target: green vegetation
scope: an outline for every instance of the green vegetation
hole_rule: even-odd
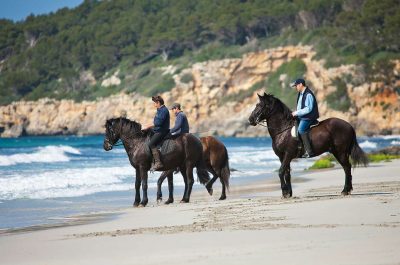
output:
[[[314,162],[314,164],[308,169],[319,169],[330,168],[334,167],[334,165],[331,160],[323,158],[320,158],[320,159]]]
[[[317,169],[330,168],[334,167],[336,160],[334,156],[332,154],[328,154],[323,156],[316,161],[314,163],[311,167],[307,168],[310,169]]]
[[[314,163],[309,169],[316,169],[329,168],[334,167],[334,163],[331,163],[336,161],[335,157],[333,155],[329,154],[322,157],[316,161]],[[400,155],[388,154],[383,153],[379,152],[380,153],[367,154],[367,155],[369,162],[374,163],[383,162],[389,162],[393,159],[400,159]]]
[[[299,59],[295,59],[291,61],[282,65],[278,68],[276,72],[272,73],[267,79],[265,83],[266,91],[271,94],[277,97],[288,106],[293,109],[296,105],[297,91],[290,86],[290,82],[292,82],[295,78],[304,76],[307,69],[303,61]],[[279,79],[283,76],[287,77],[282,80]]]
[[[0,104],[7,104],[14,100],[46,97],[59,98],[71,98],[76,100],[91,99],[125,90],[148,94],[164,91],[172,88],[170,76],[160,76],[157,72],[158,67],[173,63],[179,70],[195,62],[227,58],[236,58],[247,52],[282,45],[303,43],[314,45],[318,51],[317,58],[325,58],[327,67],[348,63],[362,64],[369,79],[390,82],[393,78],[391,59],[400,58],[400,47],[398,33],[400,25],[400,6],[397,0],[300,0],[296,1],[286,0],[218,0],[177,0],[173,1],[165,0],[152,1],[144,0],[117,0],[111,1],[85,0],[81,5],[73,9],[64,8],[50,15],[29,16],[25,21],[15,23],[4,19],[0,19]],[[98,84],[108,75],[113,73],[120,69],[121,86],[102,89]],[[284,95],[277,81],[283,71],[265,82],[266,88],[277,96]],[[81,81],[81,74],[85,71],[91,71],[98,82],[94,86]],[[340,102],[342,110],[347,104],[345,100]],[[288,96],[286,103],[292,102],[292,96]],[[286,73],[290,77],[298,75]]]
[[[336,91],[333,92],[326,97],[326,100],[329,107],[340,111],[345,112],[349,109],[351,104],[349,96],[347,90],[346,83],[342,80],[338,78],[336,79],[335,79],[333,83],[336,87]]]
[[[377,154],[368,154],[368,158],[370,162],[375,163],[384,161],[385,162],[389,162],[393,159],[400,159],[400,155],[392,155],[379,153]]]
[[[221,100],[221,104],[232,101],[237,102],[243,101],[245,98],[249,97],[257,90],[261,89],[264,85],[264,81],[262,81],[255,84],[250,88],[246,90],[242,90],[237,93],[228,95]]]

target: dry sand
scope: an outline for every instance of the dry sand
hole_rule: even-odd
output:
[[[34,228],[32,232],[27,230],[13,231],[0,235],[0,265],[37,264],[43,265],[76,264],[116,265],[133,264],[272,264],[400,264],[400,160],[387,163],[372,164],[369,168],[358,168],[353,171],[353,195],[344,197],[340,195],[344,182],[344,173],[341,168],[330,170],[308,172],[293,178],[294,197],[290,199],[282,199],[277,180],[250,184],[245,187],[232,187],[227,201],[218,201],[220,187],[216,186],[213,198],[205,195],[206,191],[198,191],[192,198],[192,202],[188,204],[158,205],[154,203],[145,208],[128,208],[119,212],[116,218],[102,219],[98,216],[85,216],[77,220],[72,220],[69,226],[46,228]],[[100,221],[80,224],[94,218]],[[182,194],[176,194],[176,201]]]

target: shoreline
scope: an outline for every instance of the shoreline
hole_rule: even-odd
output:
[[[293,184],[293,197],[289,199],[282,199],[278,178],[267,179],[232,188],[226,201],[219,201],[219,185],[214,187],[214,194],[211,198],[201,189],[194,192],[189,204],[180,204],[176,198],[172,205],[156,204],[143,208],[125,208],[113,213],[104,219],[100,216],[95,216],[90,222],[74,225],[0,234],[0,260],[2,264],[141,264],[249,264],[265,264],[266,259],[275,264],[284,258],[290,264],[399,264],[400,226],[400,159],[390,162],[378,163],[366,168],[352,169],[354,190],[351,196],[340,196],[344,181],[344,172],[340,167],[321,171],[296,172],[292,174]]]
[[[131,206],[124,206],[120,205],[115,207],[114,209],[97,211],[88,211],[77,214],[54,217],[49,218],[48,220],[60,220],[60,222],[51,222],[25,226],[9,228],[4,228],[0,229],[0,236],[39,231],[59,228],[83,225],[104,222],[115,219],[125,212],[135,208]],[[272,192],[279,194],[281,190],[277,172],[271,173],[264,179],[259,175],[256,180],[247,181],[242,179],[240,181],[245,182],[244,185],[231,186],[227,192],[227,200],[232,199],[248,199],[266,196]],[[206,192],[204,186],[198,186],[193,189],[190,203],[197,202],[206,202],[218,201],[222,187],[217,179],[213,186],[213,195],[211,196]],[[292,177],[292,185],[311,181],[311,179],[302,176],[315,173],[323,173],[342,169],[339,164],[332,168],[316,169],[309,169],[302,171],[296,171]],[[163,202],[158,203],[154,200],[150,200],[146,208],[165,206],[164,203],[169,194],[163,192]],[[174,197],[175,201],[172,205],[184,205],[179,202],[183,191],[183,187],[175,188]],[[163,182],[163,190],[166,191],[167,181]],[[149,195],[149,199],[153,197],[156,198],[155,194]],[[370,168],[379,163],[369,164]],[[352,196],[356,195],[353,192]],[[179,193],[176,192],[178,189]]]

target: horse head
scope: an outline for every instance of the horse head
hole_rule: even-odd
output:
[[[104,141],[103,146],[104,150],[109,151],[110,151],[120,138],[121,134],[122,126],[122,118],[114,118],[106,121],[105,127],[106,129]]]
[[[249,117],[249,121],[250,125],[255,126],[262,121],[268,119],[269,115],[270,115],[274,108],[274,98],[272,95],[266,94],[264,91],[264,95],[259,95],[257,94],[259,98],[259,101]]]

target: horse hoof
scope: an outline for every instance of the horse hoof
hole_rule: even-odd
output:
[[[351,191],[342,191],[341,194],[342,196],[346,196],[351,195]]]
[[[133,206],[135,208],[137,208],[139,205],[139,203],[134,203]]]
[[[226,198],[226,196],[222,196],[218,199],[221,200],[225,200]]]
[[[211,188],[207,188],[207,190],[210,196],[212,196],[213,192],[213,189]]]
[[[190,200],[183,199],[179,202],[182,203],[188,203],[189,201]]]
[[[172,203],[175,201],[173,199],[169,199],[164,203],[167,205]]]
[[[162,202],[162,198],[158,198],[157,200],[157,204],[160,204]]]
[[[282,198],[287,199],[293,196],[289,193],[286,193],[282,195]]]

